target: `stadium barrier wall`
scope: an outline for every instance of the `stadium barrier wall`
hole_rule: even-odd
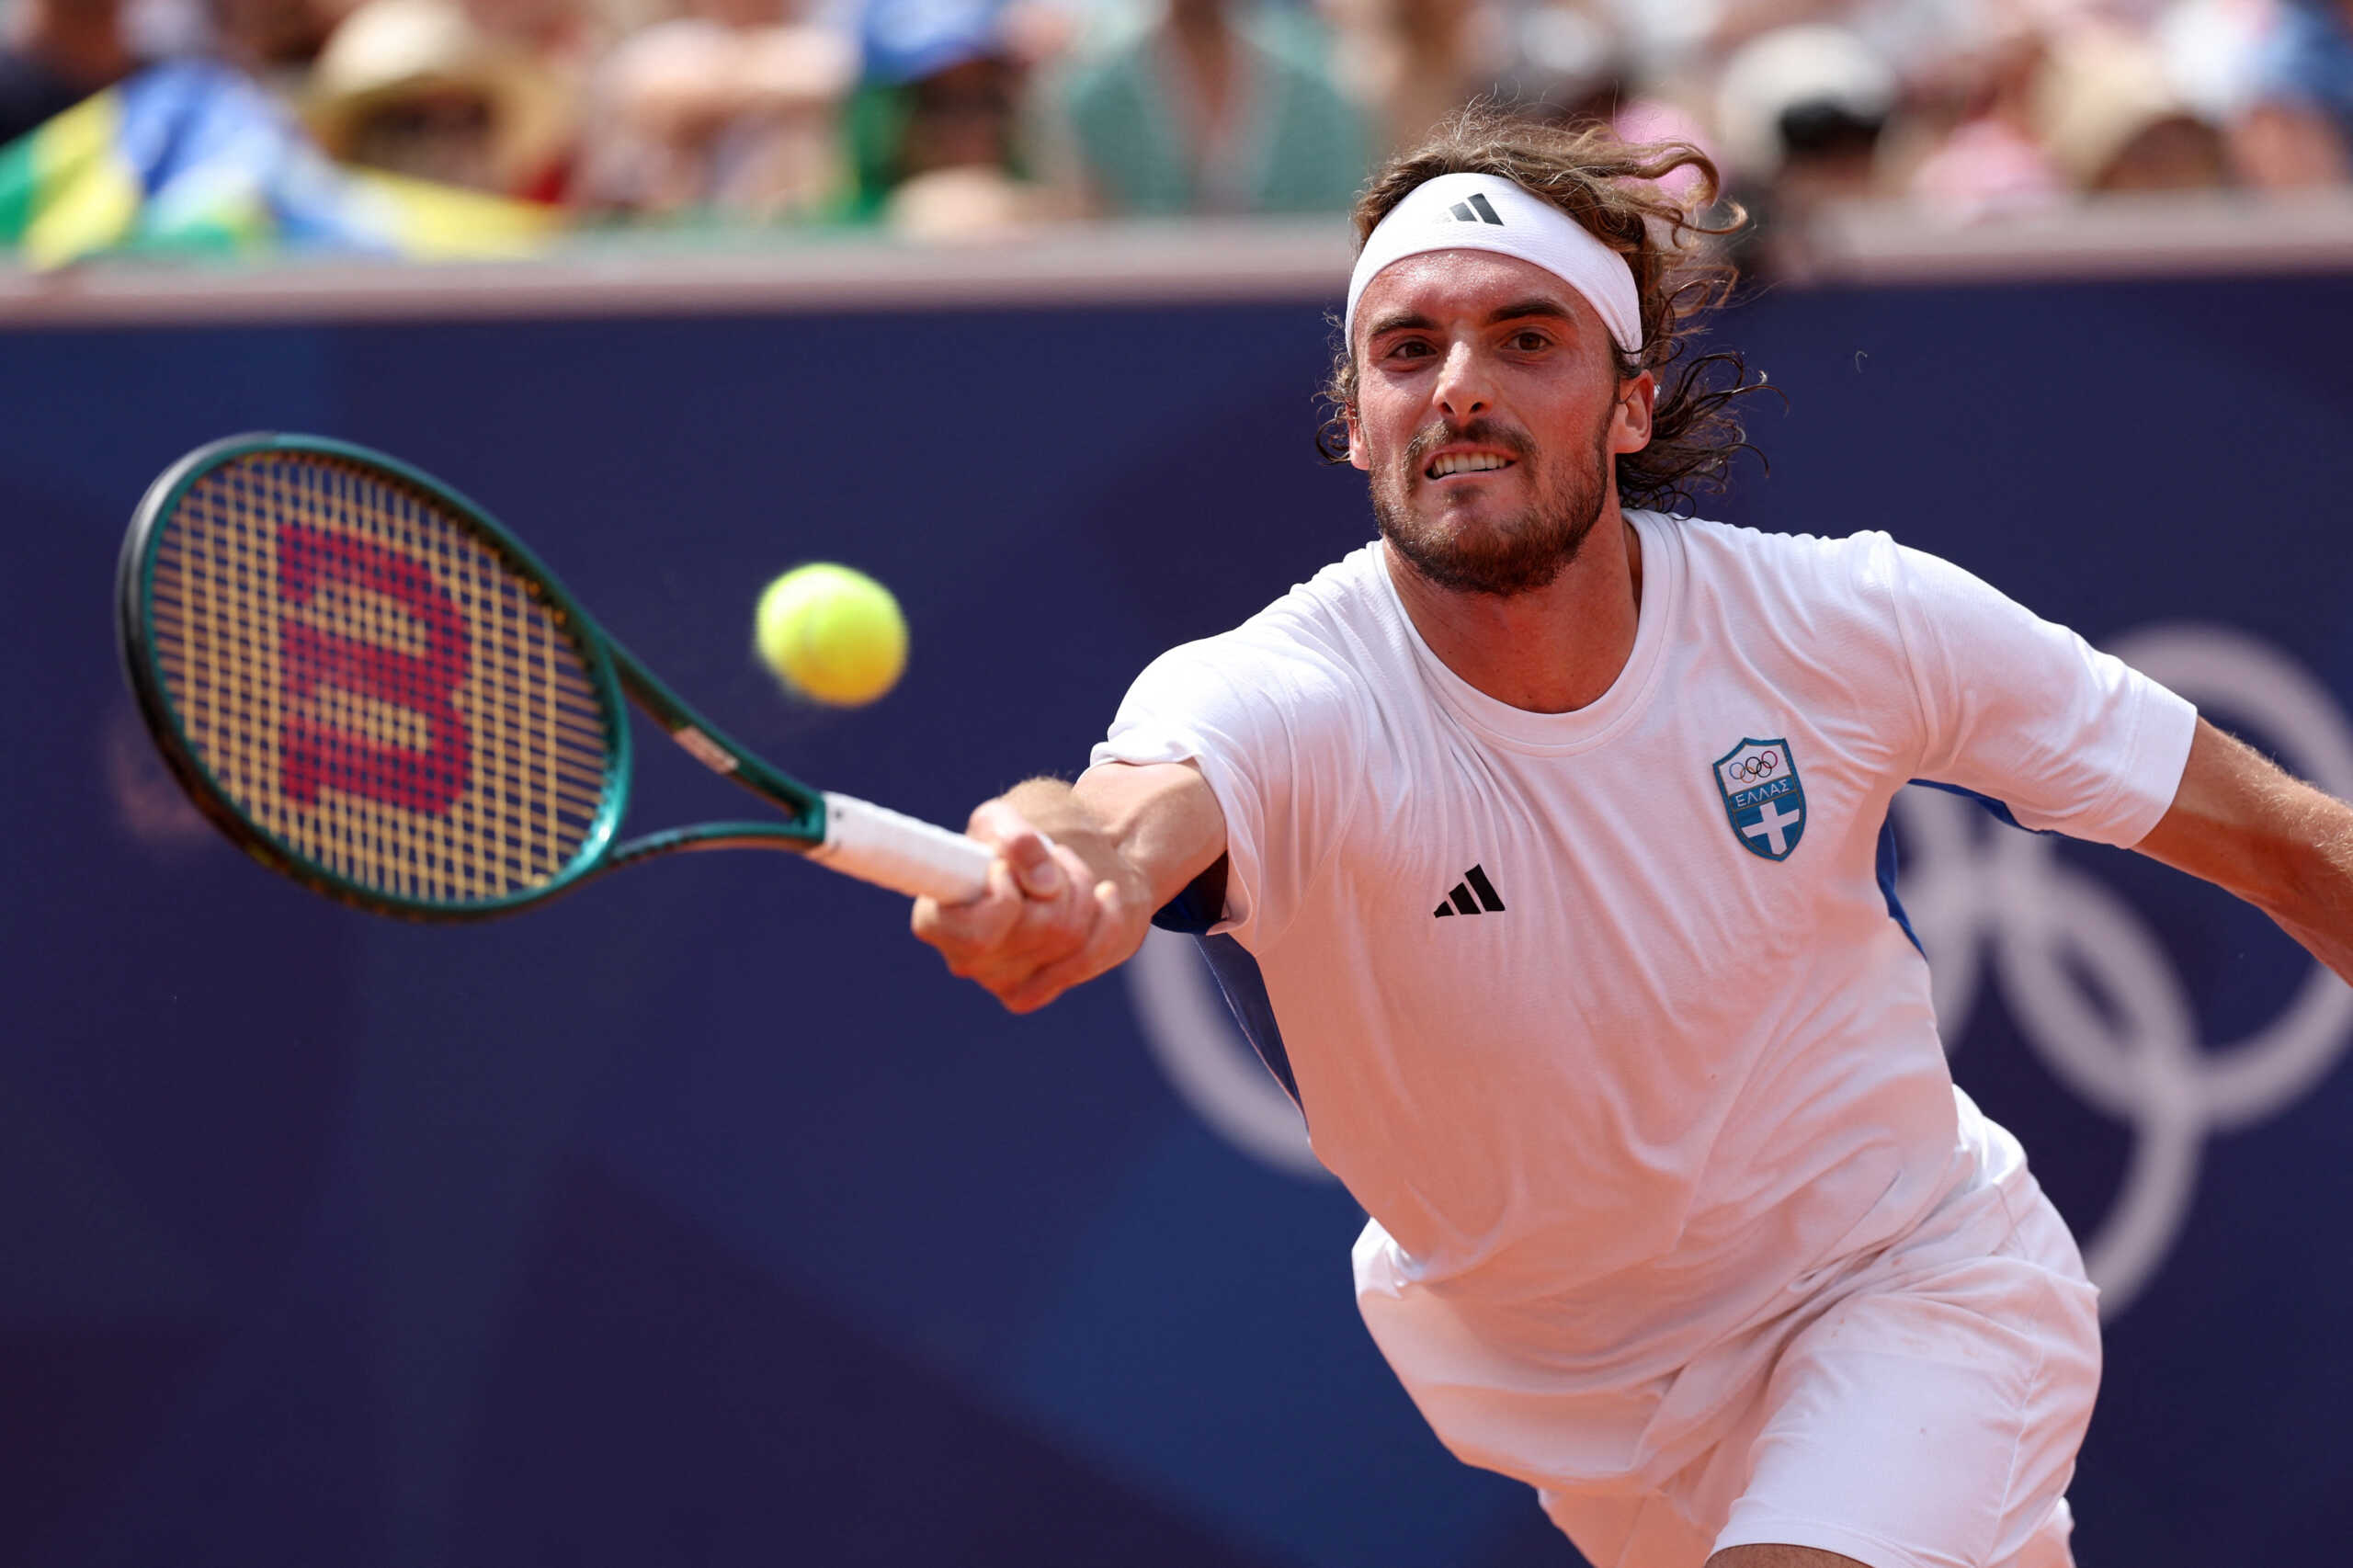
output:
[[[413,928],[332,909],[244,862],[188,811],[150,756],[119,676],[107,611],[115,548],[145,480],[185,448],[239,428],[313,429],[389,449],[474,494],[521,533],[613,631],[721,724],[803,777],[947,822],[1024,774],[1078,768],[1132,673],[1165,645],[1226,627],[1369,532],[1360,479],[1311,456],[1328,302],[1302,267],[1260,297],[888,308],[724,298],[615,315],[516,308],[339,305],[326,288],[278,320],[204,301],[106,317],[50,312],[0,341],[0,593],[8,647],[7,1044],[0,1056],[0,1559],[36,1564],[1306,1564],[1520,1566],[1566,1556],[1523,1490],[1455,1464],[1424,1431],[1355,1320],[1345,1256],[1360,1217],[1301,1156],[1296,1127],[1175,946],[1025,1020],[1007,1017],[906,938],[900,902],[778,857],[692,857],[635,872],[483,929]],[[1907,904],[1931,952],[1959,1078],[2021,1137],[2108,1286],[2109,1378],[2075,1491],[2085,1562],[2330,1562],[2353,1532],[2346,1148],[2353,995],[2245,909],[2131,857],[2018,834],[1916,790],[1899,804]],[[1721,326],[1789,395],[1752,422],[1771,476],[1750,465],[1711,515],[1792,531],[1888,528],[2123,652],[2337,793],[2353,793],[2353,628],[2347,621],[2353,274],[1830,285],[1770,293]],[[752,599],[769,574],[811,557],[851,561],[898,589],[915,630],[905,685],[870,710],[822,713],[780,700],[748,654]],[[655,744],[633,821],[733,814],[733,795]]]

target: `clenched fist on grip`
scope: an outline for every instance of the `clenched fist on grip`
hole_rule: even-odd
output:
[[[1034,779],[973,811],[966,832],[996,852],[984,893],[953,907],[920,898],[911,916],[914,935],[940,951],[952,973],[974,981],[1016,1014],[1031,1012],[1130,958],[1142,944],[1154,911],[1223,853],[1223,817],[1199,770],[1182,763],[1136,767],[1114,764],[1090,770],[1074,788],[1051,779]]]

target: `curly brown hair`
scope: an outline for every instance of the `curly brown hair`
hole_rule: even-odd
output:
[[[1394,157],[1376,173],[1357,200],[1352,215],[1358,250],[1381,221],[1412,190],[1430,179],[1451,173],[1483,173],[1508,179],[1554,205],[1625,257],[1637,283],[1643,347],[1619,356],[1621,381],[1652,370],[1661,381],[1647,447],[1615,458],[1620,503],[1631,507],[1673,508],[1699,489],[1722,489],[1733,455],[1750,449],[1735,403],[1768,386],[1761,376],[1752,381],[1740,353],[1723,349],[1691,359],[1667,388],[1665,370],[1682,360],[1704,328],[1697,318],[1726,298],[1735,278],[1733,268],[1705,254],[1709,240],[1736,233],[1747,221],[1736,205],[1712,224],[1706,216],[1719,197],[1719,173],[1706,153],[1688,142],[1627,143],[1602,126],[1560,127],[1476,104],[1449,119],[1423,144]],[[1347,460],[1347,417],[1355,405],[1358,377],[1350,344],[1340,342],[1322,396],[1333,411],[1316,433],[1317,449],[1328,462]],[[1689,199],[1677,198],[1660,182],[1685,167],[1700,176]]]

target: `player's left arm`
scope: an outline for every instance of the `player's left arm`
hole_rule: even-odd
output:
[[[2198,722],[2181,782],[2169,810],[2134,848],[2144,854],[2222,887],[2257,906],[2339,976],[2353,982],[2353,808],[2291,777],[2251,748],[2201,719]]]

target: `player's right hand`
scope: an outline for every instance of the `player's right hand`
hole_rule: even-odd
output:
[[[1051,841],[1005,800],[995,800],[973,811],[967,834],[997,851],[985,892],[971,902],[946,907],[928,898],[916,900],[911,922],[915,936],[941,951],[950,972],[983,986],[1009,1010],[1026,1015],[1128,958],[1140,943],[1151,911],[1137,910],[1116,879],[1100,877],[1073,849]]]

